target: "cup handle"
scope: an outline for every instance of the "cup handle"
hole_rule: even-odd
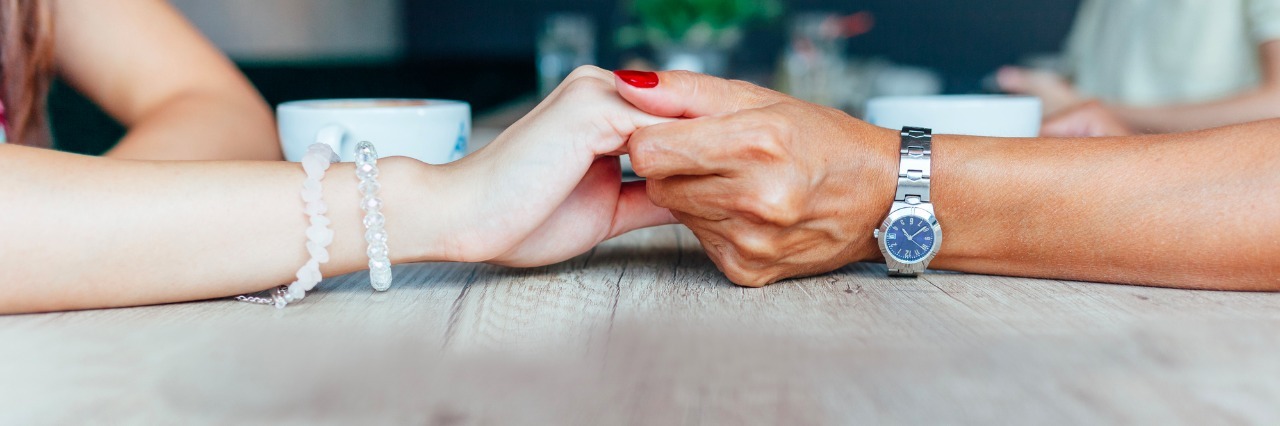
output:
[[[344,141],[346,134],[346,130],[341,126],[336,124],[332,124],[320,129],[316,135],[316,143],[321,143],[329,145],[340,158],[344,154]]]

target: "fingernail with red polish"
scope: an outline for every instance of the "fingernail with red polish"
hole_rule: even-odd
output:
[[[656,87],[659,83],[659,78],[657,74],[653,72],[628,70],[618,70],[613,73],[630,85],[639,88],[651,88]]]

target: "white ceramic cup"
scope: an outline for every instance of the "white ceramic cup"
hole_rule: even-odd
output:
[[[1037,97],[996,95],[944,95],[940,96],[913,96],[876,98],[869,101],[866,108],[866,121],[875,125],[892,129],[900,129],[905,126],[931,128],[934,134],[950,134],[1001,137],[1035,137],[1039,135],[1042,109],[1041,101]]]
[[[471,128],[470,106],[466,102],[446,100],[416,99],[331,99],[285,102],[277,107],[278,131],[285,157],[288,161],[300,161],[309,146],[320,141],[331,145],[344,161],[353,161],[355,145],[362,140],[374,143],[380,157],[407,156],[432,164],[448,163],[465,155]]]

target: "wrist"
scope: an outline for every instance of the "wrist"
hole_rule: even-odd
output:
[[[846,181],[854,185],[854,189],[847,191],[847,199],[850,204],[844,211],[849,212],[852,223],[856,224],[855,232],[850,251],[850,263],[862,261],[878,261],[883,259],[877,240],[873,237],[873,233],[888,214],[897,190],[897,179],[900,159],[899,150],[900,132],[893,130],[859,122],[864,127],[856,131],[855,150],[861,151],[863,158],[862,163],[855,167],[855,177]]]
[[[440,207],[448,204],[440,200],[449,198],[441,193],[447,186],[443,180],[445,174],[442,166],[432,165],[406,157],[388,157],[379,160],[381,191],[386,212],[389,252],[393,263],[404,263],[442,261],[451,261],[449,240],[443,215],[447,211]]]

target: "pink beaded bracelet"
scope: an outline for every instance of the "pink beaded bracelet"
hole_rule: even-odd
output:
[[[328,262],[330,257],[327,248],[333,242],[334,232],[328,227],[331,222],[325,215],[328,206],[322,201],[323,189],[321,182],[325,173],[332,163],[340,160],[329,144],[319,143],[310,146],[300,162],[307,176],[302,185],[301,197],[305,204],[304,213],[309,217],[309,225],[305,233],[307,239],[306,248],[311,258],[295,273],[296,280],[287,286],[282,286],[272,290],[270,299],[245,295],[237,296],[236,300],[252,303],[273,305],[281,309],[288,304],[303,299],[306,293],[315,287],[322,279],[319,265]]]

